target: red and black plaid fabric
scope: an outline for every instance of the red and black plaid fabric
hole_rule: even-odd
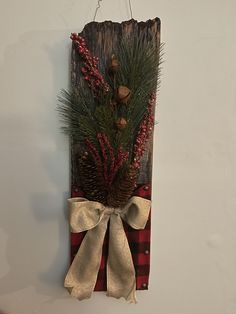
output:
[[[132,255],[134,265],[136,273],[136,290],[144,290],[148,289],[149,278],[150,262],[150,235],[151,217],[149,214],[149,218],[147,223],[145,229],[141,230],[136,230],[128,225],[123,221],[124,228],[129,244]],[[97,279],[96,285],[94,291],[107,291],[106,268],[108,252],[108,238],[109,234],[107,230],[103,246],[103,251],[100,268]],[[72,262],[81,244],[86,232],[79,233],[71,233],[71,262]],[[134,195],[149,199],[151,198],[151,185],[142,185],[135,190]],[[78,187],[73,187],[72,192],[72,197],[76,197],[83,196],[83,194]]]

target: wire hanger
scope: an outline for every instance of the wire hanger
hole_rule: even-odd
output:
[[[98,0],[96,9],[95,10],[93,21],[95,21],[97,14],[98,10],[100,9],[102,0]],[[130,15],[131,19],[133,19],[133,15],[131,1],[132,0],[128,0],[129,6]]]

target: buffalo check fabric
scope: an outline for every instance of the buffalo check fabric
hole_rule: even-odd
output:
[[[147,290],[149,282],[150,260],[150,240],[151,214],[150,216],[144,230],[136,230],[131,227],[124,222],[123,223],[124,227],[131,251],[136,274],[136,290]],[[99,271],[95,288],[94,291],[106,291],[107,287],[106,268],[108,252],[108,242],[109,232],[107,231],[104,241],[103,248],[103,252]],[[79,233],[71,233],[71,262],[72,262],[82,242],[86,232]],[[133,195],[142,197],[151,200],[151,184],[144,185],[138,186]],[[83,196],[83,193],[79,187],[72,187],[72,197],[76,197]]]

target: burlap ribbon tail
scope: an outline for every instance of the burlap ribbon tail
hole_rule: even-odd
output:
[[[69,291],[71,295],[81,300],[90,298],[95,286],[102,256],[102,250],[105,234],[110,220],[109,231],[109,245],[107,265],[107,295],[117,298],[124,297],[128,302],[136,303],[136,284],[135,271],[131,253],[126,235],[123,226],[122,219],[134,229],[144,229],[149,216],[151,201],[137,196],[133,196],[123,209],[107,207],[98,202],[90,201],[84,198],[72,198],[68,200],[70,212],[70,223],[71,231],[75,233],[85,231],[87,232],[73,261],[66,276],[64,285]]]

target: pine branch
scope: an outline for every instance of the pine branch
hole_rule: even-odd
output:
[[[119,63],[118,71],[111,73],[106,69],[104,64],[99,68],[95,57],[89,52],[84,51],[78,63],[79,67],[86,66],[82,72],[85,80],[81,79],[77,88],[70,91],[63,90],[58,98],[58,110],[63,122],[62,130],[73,139],[73,143],[79,143],[85,155],[78,160],[80,180],[87,199],[96,200],[113,207],[123,206],[131,196],[134,189],[138,175],[140,160],[133,156],[141,156],[137,149],[143,149],[147,136],[142,137],[141,127],[145,125],[153,125],[146,121],[153,120],[153,112],[151,113],[149,103],[150,97],[160,85],[160,66],[162,62],[162,54],[163,44],[158,49],[154,38],[147,43],[143,44],[144,40],[143,36],[138,36],[134,38],[125,37],[118,46],[115,55]],[[88,73],[87,55],[93,57],[94,64],[91,68],[93,74]],[[129,93],[125,95],[125,101],[119,96],[120,87]],[[83,46],[83,39],[73,36]],[[137,144],[136,140],[140,138],[143,144]],[[103,69],[103,73],[96,73],[97,69]],[[120,121],[124,121],[123,127],[119,125]],[[93,76],[98,74],[96,82]],[[95,89],[95,82],[99,83]]]

